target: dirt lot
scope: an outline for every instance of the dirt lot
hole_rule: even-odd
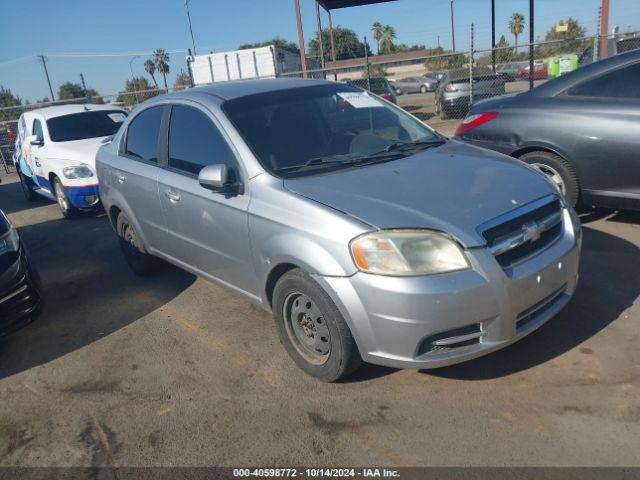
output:
[[[458,366],[422,372],[367,366],[348,382],[328,385],[309,378],[295,367],[279,344],[271,317],[238,296],[174,268],[167,268],[155,278],[139,279],[127,269],[105,215],[89,216],[73,221],[63,220],[56,205],[45,202],[27,204],[13,175],[0,184],[0,206],[18,227],[43,277],[48,302],[42,317],[25,329],[0,341],[0,466],[277,465],[563,465],[640,465],[640,302],[640,214],[596,212],[584,216],[584,243],[580,285],[572,304],[540,330],[501,352]]]

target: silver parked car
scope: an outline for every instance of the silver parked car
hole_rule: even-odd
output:
[[[158,257],[229,288],[273,313],[281,341],[295,362],[309,374],[330,382],[347,376],[363,361],[395,367],[433,368],[469,360],[511,344],[539,327],[566,306],[576,287],[580,246],[580,222],[545,176],[514,159],[444,138],[396,106],[355,86],[314,80],[275,79],[222,83],[152,98],[133,111],[111,142],[99,149],[97,167],[102,201],[120,241],[125,258],[136,273],[152,274]]]
[[[440,83],[435,93],[435,106],[436,112],[443,120],[453,117],[464,117],[470,109],[472,89],[474,102],[484,99],[505,94],[505,79],[501,76],[494,73],[489,67],[474,67],[472,83],[470,80],[470,73],[468,68],[460,68],[447,71]]]
[[[435,91],[438,86],[438,81],[436,78],[425,76],[417,76],[415,77],[409,77],[401,79],[395,81],[393,86],[395,89],[397,95],[401,95],[407,93],[425,93]]]

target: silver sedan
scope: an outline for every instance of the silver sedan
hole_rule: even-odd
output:
[[[397,95],[401,95],[407,93],[425,93],[435,91],[438,86],[438,80],[432,77],[424,76],[419,76],[415,77],[409,77],[397,80],[394,83],[394,87]]]
[[[314,80],[277,79],[222,83],[156,97],[135,108],[111,142],[99,149],[97,164],[101,198],[131,269],[138,274],[154,274],[161,259],[231,289],[273,313],[282,344],[298,366],[317,378],[332,382],[351,374],[363,361],[395,367],[433,368],[469,360],[511,344],[537,329],[565,306],[576,288],[580,247],[580,221],[545,176],[516,160],[445,138],[399,108],[354,86]],[[247,317],[246,327],[257,331],[266,327]]]

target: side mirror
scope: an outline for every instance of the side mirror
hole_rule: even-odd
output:
[[[201,169],[198,178],[200,185],[210,190],[217,191],[223,190],[224,188],[228,186],[228,180],[229,174],[227,166],[223,164],[216,164],[207,166]]]
[[[36,135],[31,135],[26,138],[26,140],[30,145],[34,145],[39,146],[44,144],[43,140],[40,136]]]

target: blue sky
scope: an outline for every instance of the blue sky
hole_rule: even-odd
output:
[[[0,19],[0,83],[22,97],[33,100],[49,94],[41,64],[33,57],[41,53],[49,56],[49,71],[54,88],[68,80],[79,81],[80,72],[84,73],[88,86],[95,88],[102,94],[115,93],[123,88],[125,79],[129,77],[129,62],[135,53],[146,54],[133,60],[134,74],[143,74],[143,61],[154,48],[164,48],[168,50],[185,49],[191,45],[183,0],[30,0],[28,10],[21,8],[4,9]],[[189,0],[196,43],[199,53],[235,49],[240,43],[263,40],[275,36],[297,40],[293,0]],[[449,49],[451,44],[449,0],[400,0],[388,3],[333,11],[334,24],[354,29],[360,36],[370,36],[370,26],[375,20],[395,26],[399,42],[437,45],[439,35],[442,46]],[[559,20],[574,16],[587,28],[589,34],[595,33],[600,0],[536,0],[536,36],[543,38],[546,31]],[[490,0],[454,0],[456,23],[456,47],[463,49],[469,46],[469,25],[474,22],[477,34],[476,44],[479,49],[490,45]],[[610,26],[618,25],[623,29],[640,30],[640,0],[611,0]],[[496,19],[498,35],[504,33],[513,44],[507,30],[508,17],[516,10],[528,16],[528,0],[496,0]],[[313,0],[300,0],[306,41],[316,31]],[[183,53],[172,53],[170,83],[175,74],[186,66]],[[62,54],[96,54],[91,56],[56,56]],[[323,25],[328,21],[323,13]]]

